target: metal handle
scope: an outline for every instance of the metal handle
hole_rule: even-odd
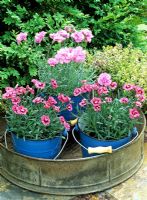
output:
[[[66,140],[63,145],[60,151],[57,155],[53,160],[56,160],[60,155],[64,149],[65,146],[67,142],[69,137],[68,132],[67,130],[66,139]]]
[[[98,153],[98,154],[103,153],[112,153],[112,146],[107,146],[109,147],[88,147],[88,152],[89,154]]]

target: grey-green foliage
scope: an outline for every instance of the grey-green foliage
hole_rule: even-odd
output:
[[[47,93],[52,95],[56,95],[59,93],[64,93],[67,95],[73,95],[74,88],[81,87],[82,83],[81,81],[83,80],[87,80],[87,82],[91,82],[94,80],[95,76],[95,70],[91,68],[84,68],[83,64],[81,63],[74,63],[72,62],[68,64],[59,64],[54,67],[52,67],[45,63],[48,63],[46,62],[40,62],[38,66],[39,72],[39,79],[44,82],[46,82],[48,86]],[[50,81],[51,79],[55,79],[56,80],[59,87],[55,90],[50,88]]]

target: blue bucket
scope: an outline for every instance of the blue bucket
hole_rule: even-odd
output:
[[[27,139],[25,140],[22,138],[17,137],[16,134],[12,133],[11,132],[12,137],[12,141],[13,145],[15,151],[21,154],[26,155],[32,157],[48,159],[52,159],[56,157],[60,151],[61,150],[62,140],[62,136],[58,136],[51,139],[41,140],[29,140]]]
[[[70,96],[72,103],[73,101],[72,106],[73,107],[72,111],[64,110],[59,113],[59,115],[64,117],[66,121],[68,121],[76,119],[78,114],[78,110],[82,109],[84,109],[80,107],[79,104],[82,100],[83,98],[83,96],[72,96],[71,98]],[[66,103],[65,106],[66,108],[66,105],[69,103]]]
[[[99,147],[97,146],[105,147],[112,146],[112,148],[113,150],[118,148],[131,141],[132,137],[135,137],[137,133],[137,131],[135,127],[132,132],[133,133],[129,135],[131,136],[128,136],[122,139],[118,140],[113,140],[107,141],[99,140],[95,138],[89,136],[82,132],[80,129],[78,130],[80,134],[80,140],[82,145],[87,148],[90,147]],[[99,154],[88,154],[88,151],[82,147],[82,153],[83,157],[90,157],[94,156]]]

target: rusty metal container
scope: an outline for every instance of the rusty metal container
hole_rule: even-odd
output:
[[[53,194],[58,195],[76,195],[90,193],[107,189],[116,185],[122,182],[127,179],[135,173],[140,167],[143,161],[144,154],[143,153],[144,134],[145,124],[145,118],[143,115],[143,124],[138,126],[139,136],[130,144],[116,151],[111,154],[104,154],[93,157],[87,158],[81,158],[81,154],[79,146],[75,143],[69,144],[70,148],[67,147],[59,159],[55,160],[51,160],[37,159],[25,156],[19,154],[14,152],[10,145],[8,150],[2,142],[0,144],[0,174],[13,183],[23,188],[33,191],[43,193]]]

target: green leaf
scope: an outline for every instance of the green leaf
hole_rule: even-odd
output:
[[[29,69],[29,73],[32,77],[37,75],[37,67],[35,66],[30,66]]]

